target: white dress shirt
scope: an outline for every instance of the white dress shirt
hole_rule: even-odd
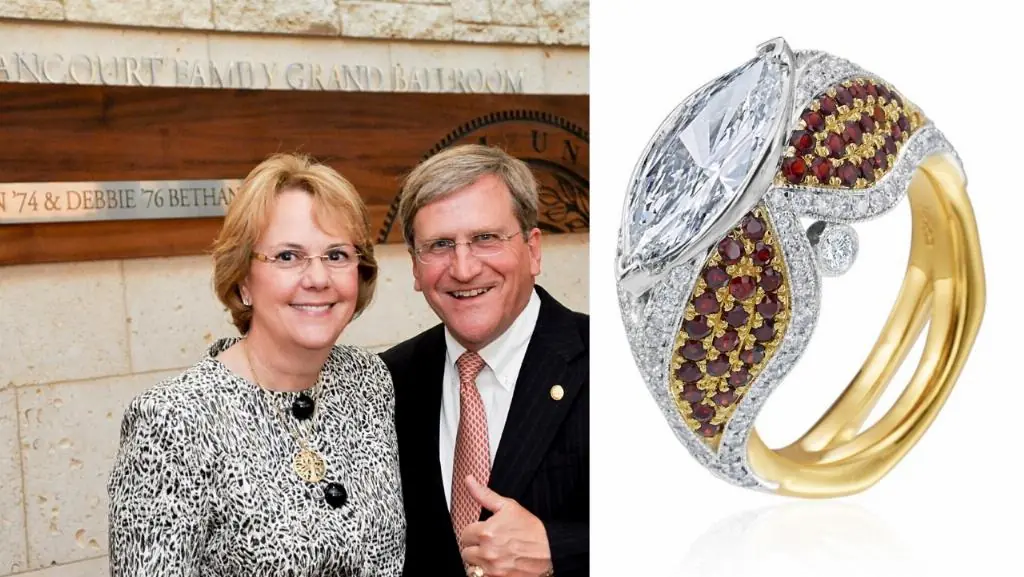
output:
[[[486,364],[475,380],[484,405],[488,430],[490,461],[493,466],[495,456],[507,417],[517,379],[539,315],[540,299],[534,289],[526,307],[508,329],[494,341],[478,352]],[[439,454],[445,497],[450,510],[454,457],[460,413],[460,378],[455,362],[466,350],[445,328],[446,349],[447,349],[440,416]]]

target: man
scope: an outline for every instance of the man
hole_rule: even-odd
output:
[[[393,375],[396,392],[396,422],[408,532],[406,577],[476,575],[501,576],[588,575],[589,469],[589,318],[569,310],[534,283],[541,266],[541,234],[537,226],[537,192],[535,179],[526,164],[493,147],[466,145],[445,150],[420,164],[404,182],[399,212],[412,260],[415,290],[421,292],[442,323],[382,354]]]

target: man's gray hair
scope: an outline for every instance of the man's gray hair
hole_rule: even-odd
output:
[[[418,211],[425,206],[473,184],[481,177],[492,174],[497,176],[511,192],[515,214],[524,237],[538,225],[538,197],[536,180],[526,163],[495,147],[475,144],[469,144],[449,148],[431,157],[420,164],[405,178],[402,189],[399,210],[405,242],[411,247],[414,243],[413,221]]]

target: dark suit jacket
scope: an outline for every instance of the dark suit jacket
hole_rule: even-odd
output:
[[[501,495],[515,500],[545,523],[556,577],[589,575],[589,316],[565,308],[540,287],[536,287],[541,301],[539,316],[518,377],[508,416],[492,468],[488,486]],[[396,346],[381,355],[393,375],[396,397],[396,423],[408,534],[405,577],[465,575],[444,492],[439,461],[439,425],[446,347],[442,324]],[[563,399],[554,401],[550,390],[556,384],[564,389]],[[491,515],[485,509],[480,518],[484,520]]]

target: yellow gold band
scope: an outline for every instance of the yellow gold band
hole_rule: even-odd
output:
[[[791,445],[775,450],[768,448],[754,430],[747,446],[749,465],[759,477],[778,486],[778,494],[816,498],[850,495],[867,489],[885,475],[909,451],[932,423],[956,382],[973,345],[982,320],[985,298],[985,281],[977,227],[967,194],[965,179],[956,161],[942,154],[926,158],[917,169],[908,191],[913,219],[912,245],[906,275],[898,298],[880,336],[862,368],[833,405],[809,431]],[[927,322],[929,326],[921,359],[907,387],[889,411],[867,430],[860,431]]]

